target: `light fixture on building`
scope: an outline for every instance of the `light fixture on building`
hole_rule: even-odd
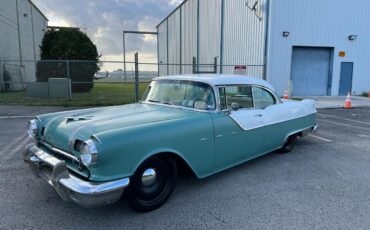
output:
[[[290,33],[291,32],[285,31],[283,33],[283,37],[289,37]]]
[[[357,35],[349,35],[348,39],[351,41],[353,41],[357,39]]]

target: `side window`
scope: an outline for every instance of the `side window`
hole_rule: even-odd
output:
[[[266,107],[271,105],[276,104],[276,100],[274,96],[269,92],[266,90],[262,88],[257,87],[253,87],[253,93],[255,108],[257,109],[261,109],[266,108]]]
[[[222,110],[227,109],[231,109],[231,104],[234,103],[238,103],[240,109],[246,109],[253,108],[253,106],[252,91],[251,86],[225,86],[227,87],[223,87],[219,88],[221,107]]]

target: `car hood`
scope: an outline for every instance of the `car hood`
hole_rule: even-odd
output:
[[[132,104],[130,105],[118,106],[84,110],[79,110],[61,113],[53,116],[45,116],[45,120],[43,122],[43,116],[38,117],[42,122],[42,140],[55,147],[67,151],[72,152],[74,143],[76,139],[85,140],[89,139],[92,135],[112,130],[139,125],[167,120],[178,119],[193,115],[197,112],[164,106],[148,104]]]

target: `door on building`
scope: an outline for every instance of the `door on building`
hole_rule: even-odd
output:
[[[352,91],[352,86],[353,68],[353,62],[342,62],[341,65],[340,79],[339,88],[339,95],[342,96],[349,94],[347,93]]]
[[[292,94],[295,96],[321,96],[328,95],[330,91],[331,87],[331,80],[332,58],[333,48],[302,47],[293,47],[292,64],[291,70],[292,90]]]

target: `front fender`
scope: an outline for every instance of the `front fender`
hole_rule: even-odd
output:
[[[159,153],[172,153],[182,158],[200,179],[212,173],[214,162],[214,133],[212,120],[209,113],[199,113],[198,115],[190,117],[133,126],[93,135],[102,142],[98,145],[98,160],[97,164],[89,168],[91,174],[90,179],[96,181],[107,181],[132,176],[139,165],[148,158]]]

